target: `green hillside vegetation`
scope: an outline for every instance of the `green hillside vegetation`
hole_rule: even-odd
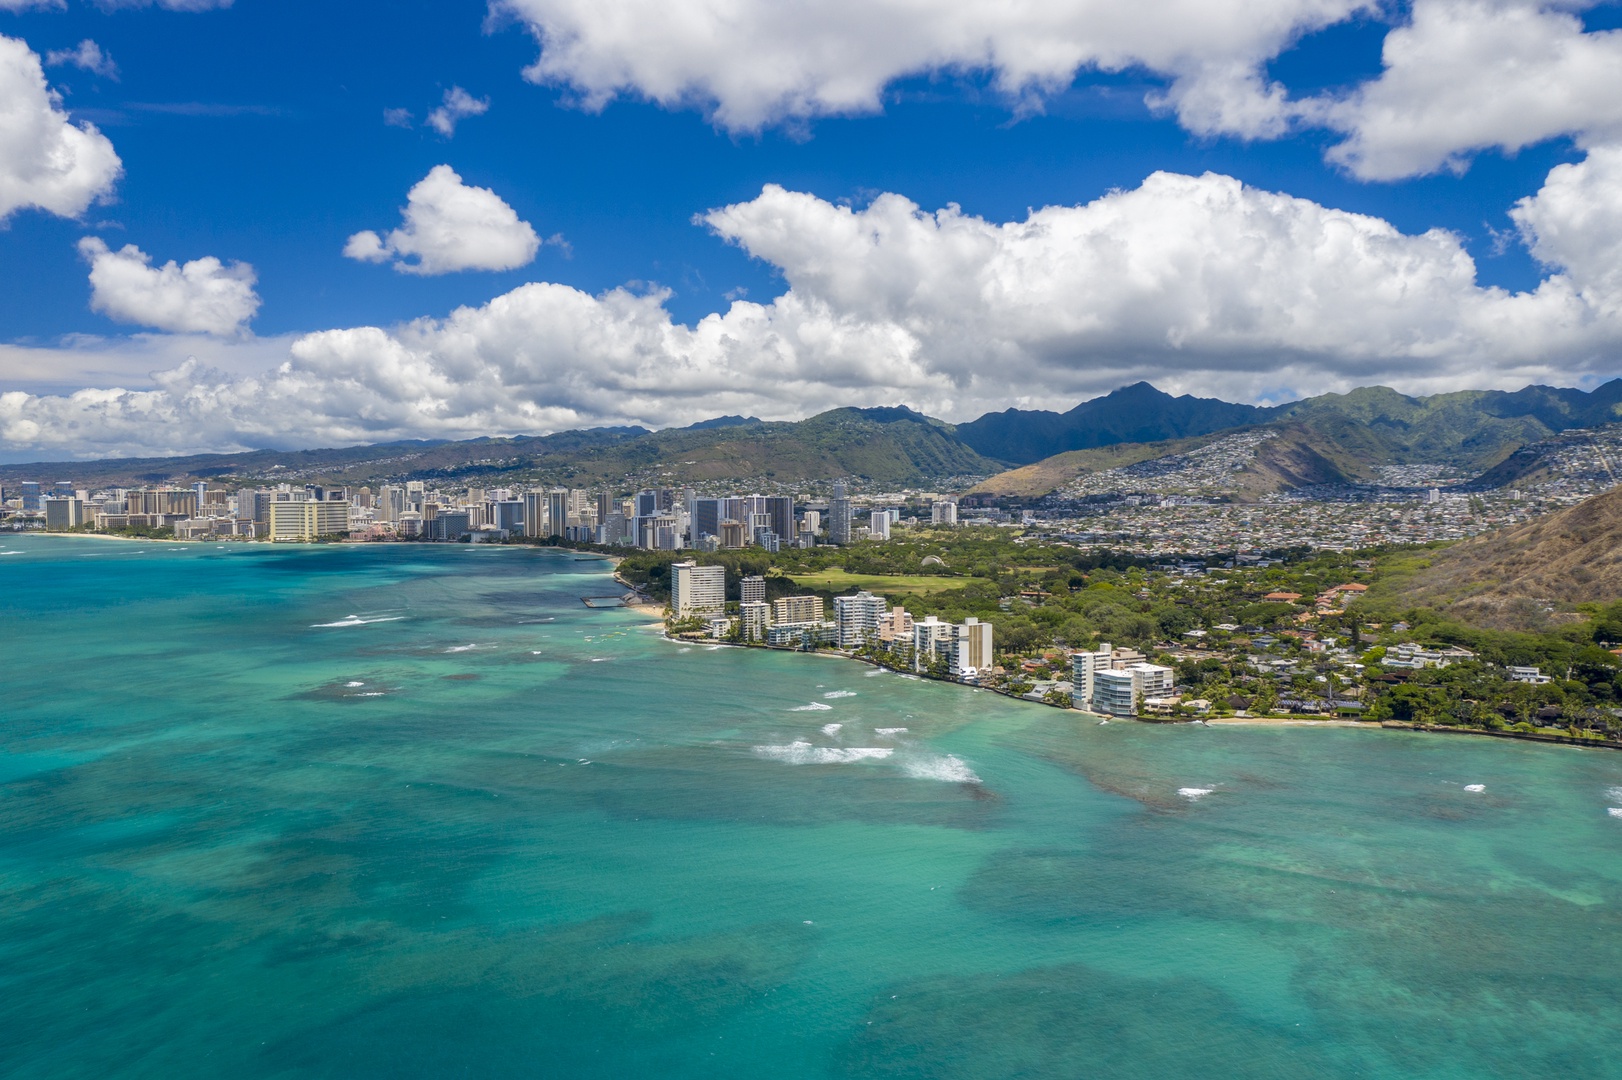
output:
[[[1066,413],[1010,410],[955,427],[902,407],[833,410],[799,422],[770,422],[730,416],[683,429],[610,428],[455,442],[399,442],[374,446],[0,466],[0,483],[69,478],[89,487],[183,481],[373,484],[390,479],[454,480],[476,485],[527,483],[632,488],[645,485],[720,482],[792,486],[844,476],[879,487],[931,486],[950,478],[999,476],[980,492],[1008,498],[1036,498],[1087,472],[1127,465],[1198,447],[1210,438],[1259,425],[1275,426],[1294,441],[1269,448],[1250,477],[1240,477],[1242,497],[1293,485],[1367,476],[1380,465],[1433,463],[1480,471],[1503,467],[1523,447],[1567,430],[1622,420],[1622,379],[1589,392],[1534,386],[1516,392],[1472,391],[1416,399],[1378,386],[1268,408],[1165,394],[1142,382],[1082,404]]]
[[[486,485],[533,483],[586,487],[605,484],[622,491],[653,484],[669,486],[713,481],[797,485],[848,476],[877,486],[919,486],[948,477],[989,475],[1002,469],[957,440],[951,426],[904,408],[837,409],[799,422],[767,423],[753,420],[650,432],[640,428],[595,429],[542,436],[431,443],[404,443],[330,450],[209,455],[170,459],[133,459],[0,467],[0,482],[67,477],[91,486],[205,479],[227,485],[246,482],[315,482],[358,485],[409,478]]]
[[[1478,626],[1505,629],[1542,629],[1572,618],[1585,607],[1622,601],[1622,489],[1615,489],[1564,510],[1515,528],[1489,533],[1436,551],[1434,555],[1410,557],[1390,572],[1370,599],[1386,604],[1437,609]]]
[[[1208,445],[1222,435],[1207,436],[1147,443],[1126,443],[1103,447],[1069,451],[1033,464],[1002,472],[973,487],[968,493],[1015,499],[1038,499],[1083,476],[1186,452]]]

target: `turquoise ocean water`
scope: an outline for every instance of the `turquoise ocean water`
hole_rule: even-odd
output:
[[[673,645],[628,612],[586,610],[578,597],[612,591],[604,564],[567,553],[456,546],[286,548],[164,545],[38,537],[0,541],[0,1071],[7,1077],[1513,1077],[1622,1077],[1622,815],[1622,753],[1369,731],[1116,725],[822,658]]]

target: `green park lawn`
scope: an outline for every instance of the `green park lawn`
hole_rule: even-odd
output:
[[[966,577],[855,574],[836,568],[812,572],[800,572],[788,574],[798,585],[810,589],[844,592],[854,589],[861,589],[888,596],[901,595],[919,595],[963,588],[982,579]]]

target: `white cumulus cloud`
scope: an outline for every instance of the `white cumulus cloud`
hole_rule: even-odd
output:
[[[75,455],[315,445],[546,431],[608,423],[677,424],[728,412],[790,419],[838,405],[904,402],[953,421],[1010,406],[1054,408],[1144,377],[1169,390],[1255,400],[1270,392],[1315,393],[1383,382],[1411,392],[1578,381],[1611,373],[1622,337],[1622,148],[1598,147],[1586,162],[1555,168],[1541,191],[1513,208],[1514,221],[1550,273],[1532,292],[1483,287],[1457,237],[1442,230],[1406,235],[1386,221],[1247,186],[1228,176],[1155,173],[1136,188],[998,223],[950,207],[930,212],[893,193],[859,209],[770,185],[756,198],[703,214],[702,223],[780,271],[788,288],[768,304],[739,300],[689,326],[671,318],[665,291],[587,293],[561,284],[529,283],[482,304],[400,326],[330,329],[294,339],[282,364],[260,374],[227,373],[236,344],[198,347],[195,360],[155,375],[151,387],[0,394],[0,446]]]
[[[343,255],[360,261],[383,262],[392,260],[396,271],[422,275],[436,275],[465,270],[511,270],[531,263],[542,242],[531,225],[490,189],[465,185],[450,165],[438,165],[410,190],[401,226],[383,235],[367,229],[349,237]]]
[[[60,98],[47,86],[40,59],[24,42],[0,35],[0,223],[20,208],[34,208],[65,217],[78,217],[94,202],[109,195],[123,168],[111,143],[90,123],[75,125],[61,108]]]
[[[227,266],[212,255],[179,265],[173,260],[155,268],[150,257],[132,244],[114,252],[100,238],[86,237],[79,242],[79,251],[91,265],[92,308],[116,320],[173,332],[230,335],[241,331],[256,313],[261,302],[253,287],[256,280],[252,266],[238,262]]]
[[[427,115],[425,123],[446,138],[453,138],[458,122],[466,118],[482,115],[488,111],[490,104],[489,99],[475,98],[459,86],[454,86],[443,94],[442,104]]]
[[[1554,137],[1571,135],[1586,141],[1606,141],[1622,136],[1622,31],[1586,32],[1569,4],[1512,0],[1416,0],[1409,23],[1391,30],[1383,46],[1383,73],[1342,98],[1305,103],[1302,115],[1348,135],[1328,156],[1362,178],[1388,180],[1465,167],[1470,153],[1492,147],[1511,153]]]
[[[119,70],[111,58],[96,42],[90,39],[84,39],[73,49],[49,51],[46,57],[46,66],[71,65],[99,76],[116,79]]]
[[[1173,81],[1166,101],[1195,130],[1212,127],[1254,135],[1278,133],[1284,96],[1260,75],[1261,65],[1299,36],[1374,7],[1372,0],[1146,0],[1130,5],[1111,0],[1058,0],[994,4],[976,0],[629,0],[495,0],[494,7],[521,20],[541,43],[540,57],[525,73],[533,81],[567,85],[592,109],[628,92],[668,106],[697,105],[728,130],[753,130],[780,120],[878,111],[886,85],[908,76],[944,71],[988,72],[999,91],[1027,104],[1064,87],[1082,70],[1118,71],[1142,66]]]

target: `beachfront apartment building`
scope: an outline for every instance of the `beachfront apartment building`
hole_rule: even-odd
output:
[[[1093,678],[1092,711],[1118,717],[1129,717],[1137,715],[1145,698],[1169,696],[1175,686],[1175,672],[1168,667],[1138,661],[1118,669],[1106,669],[1095,671]]]
[[[959,678],[975,677],[991,668],[994,663],[992,624],[981,621],[974,617],[969,617],[954,628],[954,646],[952,652],[952,674]]]
[[[766,642],[771,623],[769,605],[762,600],[754,601],[746,600],[739,605],[739,621],[741,633],[744,640],[750,642]]]
[[[822,597],[811,595],[803,595],[780,598],[772,602],[772,614],[773,622],[779,624],[794,624],[821,623],[824,619],[824,603]]]
[[[886,615],[888,606],[884,598],[863,590],[849,596],[834,597],[835,617],[838,627],[838,645],[842,650],[859,648],[878,632],[879,625]]]
[[[740,586],[740,599],[742,603],[752,603],[757,602],[764,603],[766,596],[765,577],[757,575],[741,577]]]
[[[267,538],[274,542],[309,542],[321,537],[347,534],[350,526],[349,518],[350,504],[347,500],[327,501],[281,501],[269,503],[266,507],[267,521]]]
[[[693,560],[671,564],[671,612],[676,619],[725,613],[725,566],[699,566]]]

